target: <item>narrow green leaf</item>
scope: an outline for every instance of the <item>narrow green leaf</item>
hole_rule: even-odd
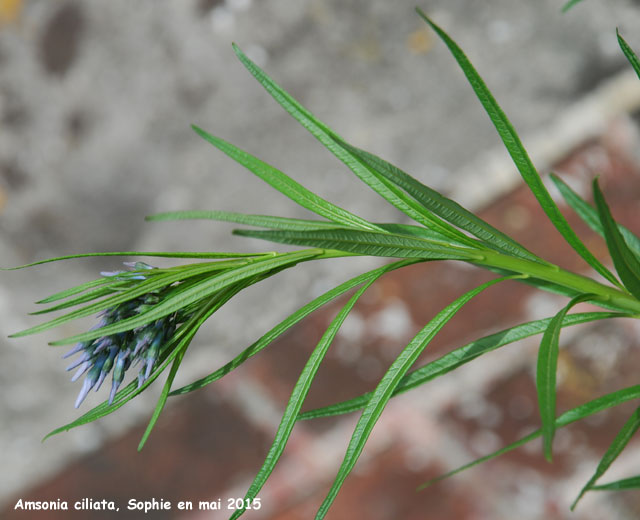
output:
[[[244,503],[251,502],[258,493],[272,472],[284,450],[296,422],[296,418],[307,395],[321,363],[334,339],[336,334],[354,305],[362,295],[382,273],[370,277],[367,281],[344,306],[332,321],[309,358],[294,388],[284,412],[273,443],[260,470],[254,479],[245,496]],[[232,520],[237,518],[243,514],[246,509],[242,508],[237,510],[232,516]]]
[[[571,506],[572,512],[579,501],[586,492],[590,490],[595,483],[607,470],[624,449],[633,436],[640,427],[640,406],[632,414],[617,434],[613,441],[608,448],[598,465],[595,472],[591,478],[583,488]]]
[[[454,228],[441,221],[438,217],[426,211],[385,179],[377,172],[364,165],[353,156],[349,150],[343,146],[344,142],[336,133],[299,103],[283,89],[259,67],[246,56],[235,44],[233,49],[242,63],[273,98],[295,119],[316,138],[366,184],[391,204],[411,218],[420,223],[445,235],[458,240],[464,240],[464,235]]]
[[[193,264],[189,266],[179,266],[166,269],[155,268],[151,270],[137,271],[125,271],[120,274],[103,277],[55,294],[38,302],[39,304],[55,302],[64,299],[68,299],[64,302],[30,314],[37,315],[60,310],[84,303],[115,292],[124,292],[139,283],[138,275],[142,275],[146,278],[157,277],[163,274],[184,273],[188,273],[195,264],[199,269],[207,265],[206,272],[208,273],[218,270],[222,270],[247,264],[251,260],[243,259],[234,259],[227,261],[223,260],[212,263]],[[193,281],[194,276],[188,275]],[[80,295],[72,298],[76,294]]]
[[[316,520],[324,518],[346,478],[355,465],[374,426],[382,412],[401,380],[440,329],[459,311],[462,306],[483,290],[494,284],[509,278],[498,278],[485,283],[461,296],[442,310],[415,336],[391,365],[377,386],[363,411],[347,448],[345,456],[332,487],[317,512]]]
[[[454,350],[418,369],[411,371],[403,377],[398,386],[393,392],[393,396],[409,391],[443,375],[489,352],[522,339],[545,332],[553,318],[546,318],[521,324],[484,337],[471,342],[466,345]],[[301,413],[298,419],[304,420],[344,414],[356,411],[364,407],[371,397],[372,393],[368,392],[349,400]],[[580,313],[565,316],[562,322],[562,327],[603,319],[629,316],[620,313],[598,312]]]
[[[565,13],[569,10],[574,6],[582,1],[583,0],[570,0],[566,2],[562,8],[562,12]]]
[[[469,248],[482,248],[485,246],[479,241],[465,236],[465,240],[459,241],[432,229],[421,226],[407,224],[389,223],[376,223],[380,228],[389,233],[399,235],[412,236],[422,238],[430,241],[434,241],[458,247]]]
[[[325,230],[301,232],[287,231],[269,231],[235,230],[234,234],[288,244],[334,249],[360,255],[405,258],[476,260],[483,260],[482,251],[459,247],[440,240],[431,240],[388,233],[381,233],[348,229],[338,229],[334,230]]]
[[[623,479],[605,484],[598,485],[594,485],[590,488],[591,490],[614,491],[619,491],[623,490],[636,489],[640,488],[640,476],[636,476],[624,479]]]
[[[564,413],[557,418],[555,423],[556,429],[563,427],[583,419],[599,412],[624,403],[628,401],[640,398],[640,384],[607,394],[570,410]],[[541,436],[543,431],[539,429],[530,434],[488,455],[484,456],[428,481],[421,485],[418,489],[423,489],[437,482],[442,480],[508,452],[521,446]]]
[[[20,337],[41,332],[78,318],[92,315],[105,309],[135,298],[139,296],[162,288],[176,282],[210,271],[217,271],[216,266],[208,263],[190,265],[187,269],[182,269],[172,273],[165,273],[158,275],[153,275],[148,279],[140,282],[126,292],[117,294],[81,308],[44,323],[11,335],[10,337]],[[95,332],[93,339],[100,337],[107,328],[103,327]],[[125,328],[118,331],[129,330]],[[274,257],[264,257],[270,259]]]
[[[538,398],[538,402],[542,423],[543,445],[543,451],[546,459],[550,462],[552,461],[552,444],[555,433],[556,405],[556,377],[559,348],[559,336],[567,312],[578,303],[592,299],[593,295],[586,294],[575,297],[553,317],[543,335],[538,354],[537,365],[536,383]]]
[[[508,445],[485,456],[476,459],[455,469],[429,480],[418,486],[417,491],[421,491],[434,484],[476,466],[509,452],[541,436],[541,430],[537,430]],[[555,427],[560,427],[557,423]]]
[[[138,446],[138,451],[142,450],[152,431],[165,405],[178,369],[187,350],[195,334],[204,322],[203,316],[207,318],[213,314],[234,296],[242,290],[251,285],[251,281],[244,281],[233,286],[224,291],[199,313],[199,317],[195,320],[188,332],[176,348],[179,350],[174,360],[164,386],[153,414]]]
[[[454,201],[445,197],[435,190],[421,183],[406,173],[381,158],[334,138],[360,162],[383,177],[404,190],[427,209],[445,220],[481,239],[487,245],[509,254],[544,263],[541,259],[518,243]]]
[[[448,47],[464,73],[474,91],[494,125],[505,146],[518,170],[550,220],[572,248],[594,269],[613,284],[620,285],[615,277],[585,246],[570,226],[549,194],[519,137],[511,123],[489,90],[481,77],[458,45],[439,27],[424,14],[421,10],[417,9],[418,13],[433,29]]]
[[[328,221],[310,220],[260,215],[256,215],[219,211],[179,211],[148,216],[146,220],[157,221],[188,219],[201,219],[225,221],[276,230],[295,231],[304,231],[350,229],[349,227]],[[481,244],[463,235],[463,241],[459,241],[437,231],[420,226],[391,223],[373,223],[380,229],[389,233],[410,235],[431,240],[435,240],[462,247],[471,245],[475,247]]]
[[[128,251],[126,252],[108,252],[88,253],[60,256],[30,263],[14,267],[6,268],[0,267],[0,270],[16,270],[58,261],[73,259],[92,257],[131,256],[153,257],[176,258],[222,259],[227,258],[245,258],[267,256],[273,256],[278,253],[271,252],[265,253],[239,253],[217,252],[150,252]]]
[[[66,289],[36,302],[38,304],[48,304],[70,297],[101,285],[106,285],[114,281],[106,278],[98,278],[71,288]]]
[[[287,330],[307,316],[322,306],[373,277],[376,277],[387,272],[416,263],[416,260],[404,260],[389,264],[357,276],[326,292],[297,310],[265,334],[231,361],[216,371],[201,379],[174,391],[169,395],[181,395],[201,388],[217,380],[232,371],[266,347]]]
[[[618,29],[616,29],[616,33],[619,45],[621,48],[627,59],[632,66],[639,78],[640,78],[640,61],[637,56],[633,50],[619,33]]]
[[[57,428],[48,433],[42,440],[43,442],[49,438],[60,433],[68,431],[75,428],[92,422],[115,411],[146,388],[149,385],[144,385],[137,390],[137,381],[133,381],[125,387],[118,391],[118,396],[110,406],[107,400],[92,409],[73,421],[67,424]],[[166,364],[162,363],[159,368],[166,369]],[[151,376],[145,383],[151,384]]]
[[[629,292],[638,299],[640,299],[640,262],[629,248],[621,234],[598,185],[597,177],[593,182],[594,199],[603,228],[607,245],[615,267],[624,285]]]
[[[308,220],[274,216],[254,215],[221,211],[180,211],[176,212],[162,213],[146,217],[146,220],[153,221],[188,220],[211,220],[231,222],[253,226],[272,229],[302,231],[304,230],[327,229],[334,229],[337,227],[344,227],[330,221]]]
[[[138,451],[141,451],[146,443],[166,403],[167,398],[179,367],[186,352],[186,346],[179,350],[171,366],[171,368],[153,414],[141,439],[138,446]]]
[[[100,287],[86,292],[74,298],[72,298],[66,301],[50,307],[29,313],[31,315],[39,315],[62,310],[103,297],[114,293],[117,290],[111,286]]]
[[[320,197],[272,166],[227,142],[210,134],[196,126],[192,125],[193,130],[204,139],[286,196],[303,207],[315,213],[320,216],[337,223],[352,228],[368,230],[378,230],[376,226],[361,218],[331,203]]]
[[[604,231],[598,215],[597,210],[584,200],[561,179],[552,173],[550,177],[567,203],[586,224],[595,232],[604,238]],[[626,243],[638,259],[640,259],[640,238],[627,228],[620,224],[617,224],[618,229],[622,235]]]
[[[258,260],[253,263],[214,275],[208,280],[187,289],[175,296],[169,297],[142,313],[116,323],[59,340],[50,343],[53,345],[62,345],[85,341],[135,328],[168,315],[180,309],[210,296],[223,289],[246,279],[287,266],[292,266],[302,261],[318,257],[321,251],[315,250],[308,250],[282,254],[277,257],[271,257]],[[138,287],[123,296],[127,301],[132,293],[144,294]]]
[[[118,391],[112,405],[106,400],[78,418],[73,421],[50,432],[44,437],[43,441],[55,435],[92,422],[112,413],[148,388],[155,380],[167,367],[174,360],[177,351],[173,350],[154,370],[149,378],[138,388],[137,381],[133,381],[125,387]]]

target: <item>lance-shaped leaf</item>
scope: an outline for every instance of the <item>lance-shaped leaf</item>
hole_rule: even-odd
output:
[[[157,221],[203,219],[231,222],[269,229],[285,231],[309,231],[347,229],[352,228],[329,221],[312,220],[263,215],[258,215],[219,211],[180,211],[157,214],[147,217],[149,221]],[[434,240],[451,245],[461,247],[477,247],[483,245],[478,242],[464,235],[458,240],[434,230],[420,226],[392,223],[374,223],[378,229],[394,234],[400,234],[420,237],[429,240]]]
[[[252,263],[215,274],[208,279],[166,298],[146,311],[127,319],[90,331],[52,342],[51,345],[62,345],[94,339],[132,329],[168,315],[180,309],[192,304],[242,280],[287,266],[292,266],[302,261],[321,256],[325,253],[319,250],[308,250],[261,258]],[[105,309],[184,279],[188,276],[182,272],[154,277],[141,282],[124,293],[112,296],[93,304],[88,305],[58,318],[13,335],[15,337],[40,332],[76,318],[90,315]],[[189,275],[203,274],[208,268],[196,265],[189,270]]]
[[[581,2],[583,0],[569,0],[564,4],[562,8],[562,12],[564,13],[568,11],[577,4]]]
[[[285,231],[269,231],[235,230],[234,234],[294,245],[305,245],[314,247],[338,250],[360,255],[403,258],[478,260],[483,260],[482,250],[457,246],[438,239],[428,239],[415,236],[406,236],[387,232],[383,233],[348,229],[334,229],[303,232]]]
[[[95,289],[89,290],[82,294],[50,307],[29,313],[31,315],[39,315],[61,310],[84,303],[118,292],[118,287],[121,286],[124,290],[123,284],[115,284],[104,287],[99,287]]]
[[[620,232],[598,185],[598,180],[594,178],[593,185],[594,199],[602,225],[608,249],[620,278],[627,290],[637,298],[640,299],[640,262],[629,248]]]
[[[64,291],[37,303],[57,301],[66,298],[67,300],[42,310],[30,313],[35,316],[65,309],[115,293],[125,293],[139,283],[140,278],[136,278],[136,271],[131,271],[105,277],[95,281],[102,282],[104,286],[88,290],[82,294],[74,297]],[[179,266],[167,269],[159,269],[147,270],[140,274],[146,279],[164,274],[184,273],[184,277],[177,286],[166,286],[163,292],[165,296],[176,294],[195,284],[199,283],[214,272],[238,267],[250,263],[246,260],[232,260],[230,261],[220,261],[208,265],[202,274],[191,272],[193,266]],[[208,264],[201,264],[198,268],[203,267]]]
[[[362,274],[355,277],[324,293],[297,310],[265,334],[227,364],[207,376],[174,391],[169,395],[179,395],[199,389],[217,380],[227,374],[258,353],[291,327],[322,306],[350,290],[365,282],[370,278],[415,263],[415,260],[405,260],[395,262]]]
[[[94,339],[103,335],[107,335],[129,330],[163,317],[194,304],[218,292],[243,280],[270,273],[275,274],[279,272],[284,268],[296,265],[300,262],[321,256],[323,252],[319,250],[310,250],[283,254],[278,256],[223,272],[169,296],[143,313],[104,327],[52,342],[51,345],[61,345]]]
[[[393,396],[412,390],[454,370],[482,355],[530,336],[543,333],[548,328],[552,318],[542,319],[520,324],[473,341],[448,353],[418,369],[412,371],[405,375],[394,392]],[[350,413],[363,408],[370,399],[373,392],[368,392],[351,399],[324,407],[307,411],[300,414],[299,420],[304,420]],[[562,321],[562,327],[603,319],[630,316],[620,313],[598,312],[578,313],[565,316]]]
[[[609,409],[629,401],[640,398],[640,385],[637,385],[610,393],[565,412],[556,419],[555,425],[557,429],[586,418],[601,411]],[[515,449],[541,436],[542,430],[538,429],[505,447],[495,451],[428,481],[421,485],[418,489],[423,489],[435,483],[471,468]]]
[[[380,381],[363,411],[347,448],[345,456],[332,487],[320,507],[316,516],[316,520],[324,518],[346,478],[355,465],[374,426],[399,383],[436,334],[460,309],[466,303],[485,289],[496,283],[513,277],[505,277],[492,280],[464,294],[442,310],[416,335],[395,360]]]
[[[83,307],[44,323],[11,335],[10,337],[20,337],[41,332],[78,318],[88,316],[151,292],[161,289],[170,285],[210,271],[217,271],[217,267],[208,263],[195,264],[173,272],[167,272],[159,274],[151,273],[149,278],[139,283],[127,290]],[[104,334],[100,333],[91,338],[86,339],[94,339]],[[102,327],[101,331],[107,329]],[[147,323],[151,320],[139,324]],[[121,330],[129,330],[125,328]]]
[[[245,258],[265,256],[272,256],[276,253],[271,252],[267,253],[241,253],[219,252],[155,252],[133,251],[126,251],[124,252],[103,252],[75,254],[56,257],[8,268],[0,267],[0,270],[17,270],[53,262],[82,258],[93,257],[120,257],[124,256],[145,257],[184,258],[214,259],[233,258]]]
[[[543,280],[542,286],[550,290],[553,285],[562,286],[577,294],[592,293],[609,308],[626,311],[639,311],[640,301],[626,292],[600,283],[587,277],[561,269],[557,266],[508,255],[488,248],[479,243],[472,248],[461,247],[440,240],[390,233],[379,233],[348,229],[337,229],[301,232],[237,230],[233,232],[239,235],[265,239],[293,245],[309,245],[320,248],[329,248],[335,253],[404,258],[418,258],[434,260],[461,260],[488,268],[514,273],[521,273],[535,285],[539,284],[534,280]]]
[[[259,67],[246,56],[238,47],[234,45],[234,50],[242,63],[273,98],[294,118],[315,137],[365,183],[391,204],[411,218],[418,222],[447,236],[460,240],[464,239],[464,235],[454,228],[441,220],[435,215],[421,207],[385,179],[376,171],[366,167],[351,154],[350,150],[343,146],[343,142],[336,132],[318,119],[283,89]]]
[[[633,50],[619,33],[618,29],[616,29],[616,33],[619,45],[631,65],[640,79],[640,61],[637,56]]]
[[[604,238],[604,232],[602,224],[599,218],[597,210],[576,193],[573,189],[560,178],[552,173],[550,177],[567,203],[586,224],[595,232]],[[622,235],[626,243],[638,259],[640,259],[640,238],[627,228],[621,224],[617,224],[618,229]]]
[[[334,136],[334,138],[341,146],[350,152],[357,161],[376,173],[404,190],[423,206],[446,221],[479,238],[488,246],[508,254],[544,263],[541,259],[529,251],[520,244],[471,212],[467,210],[456,202],[444,196],[435,190],[423,184],[395,166],[372,154],[352,146]]]
[[[556,405],[556,377],[559,348],[559,337],[565,316],[570,309],[577,304],[591,299],[593,295],[581,295],[574,298],[553,317],[543,335],[538,354],[537,365],[536,384],[538,396],[538,403],[542,422],[543,444],[543,451],[546,459],[551,463],[552,457],[552,444],[555,433]]]
[[[296,418],[307,395],[321,363],[334,339],[339,329],[357,301],[370,286],[382,273],[370,278],[353,296],[344,306],[332,321],[306,363],[292,393],[284,412],[273,443],[267,455],[264,463],[246,493],[244,503],[251,503],[269,477],[283,452],[296,422]],[[230,520],[236,519],[244,513],[245,508],[236,510]]]
[[[74,287],[66,289],[36,302],[38,304],[46,304],[61,300],[85,292],[98,289],[102,286],[107,285],[111,286],[120,284],[121,283],[105,277],[104,277],[86,282]]]
[[[377,230],[376,226],[352,213],[329,202],[312,192],[277,169],[252,155],[221,139],[210,134],[196,126],[192,125],[193,130],[204,139],[286,196],[303,207],[331,221],[353,228],[369,230]]]
[[[331,221],[310,220],[273,216],[248,214],[220,211],[179,211],[156,214],[146,217],[146,220],[153,221],[194,220],[210,220],[230,222],[271,229],[300,231],[322,229],[333,229],[341,227],[346,227]]]
[[[632,414],[617,434],[600,461],[593,475],[587,483],[582,489],[577,497],[571,506],[571,511],[575,508],[577,504],[582,497],[607,470],[624,449],[627,445],[640,426],[640,406]]]
[[[640,489],[640,474],[639,476],[631,477],[608,483],[598,485],[594,485],[589,489],[593,490],[612,491],[617,491],[635,489]]]
[[[224,291],[208,305],[202,309],[197,317],[190,326],[187,333],[176,347],[178,351],[173,362],[157,404],[153,414],[138,446],[138,451],[142,450],[152,431],[165,405],[178,369],[187,350],[196,332],[204,321],[203,317],[207,318],[213,314],[238,293],[250,285],[251,285],[253,280],[245,280],[235,285]]]
[[[419,9],[418,13],[433,29],[448,47],[467,78],[476,95],[485,109],[518,170],[550,220],[572,248],[590,265],[599,273],[613,284],[620,285],[615,277],[585,246],[570,226],[549,194],[519,137],[513,126],[489,90],[481,77],[458,45],[438,26]]]

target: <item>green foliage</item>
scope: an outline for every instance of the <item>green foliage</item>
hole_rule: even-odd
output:
[[[605,484],[597,485],[593,485],[589,488],[592,490],[618,491],[623,490],[636,489],[640,488],[640,476],[636,476]]]
[[[622,452],[630,440],[640,427],[640,408],[637,408],[632,414],[620,430],[610,445],[599,463],[597,468],[590,480],[584,486],[571,506],[572,511],[578,502],[586,492],[592,488],[597,480],[602,476],[614,461]]]
[[[552,443],[555,433],[556,401],[556,381],[557,363],[559,351],[559,337],[565,316],[574,305],[591,299],[591,295],[587,294],[575,297],[553,317],[543,334],[538,354],[536,381],[538,400],[542,424],[543,444],[544,455],[550,463],[552,459]]]
[[[344,481],[355,465],[374,426],[395,390],[404,376],[437,333],[460,309],[469,300],[488,287],[507,278],[499,278],[488,282],[468,292],[443,309],[419,332],[396,358],[382,378],[368,400],[360,417],[346,451],[344,459],[333,484],[327,496],[323,502],[317,514],[316,519],[323,518],[336,497]]]
[[[481,338],[455,350],[422,367],[407,373],[402,379],[394,391],[394,396],[416,388],[470,362],[484,354],[531,336],[545,332],[551,323],[552,317],[524,323]],[[349,413],[356,411],[364,407],[371,397],[370,392],[348,400],[321,408],[308,411],[301,414],[299,420],[311,419]],[[580,313],[563,316],[562,327],[603,319],[628,316],[618,313],[592,312],[594,313]]]
[[[262,467],[256,476],[245,497],[245,503],[252,501],[262,487],[273,470],[284,449],[295,424],[298,415],[319,367],[343,322],[361,296],[384,271],[379,272],[370,276],[366,282],[344,306],[338,314],[332,321],[308,360],[293,390],[289,401],[284,412],[273,443]],[[238,509],[231,518],[237,518],[243,513],[245,509]]]
[[[632,66],[639,78],[640,78],[640,61],[635,53],[620,34],[616,28],[616,33],[619,45],[621,48],[625,56]]]
[[[581,219],[594,231],[604,238],[604,230],[597,211],[576,193],[563,181],[555,175],[551,173],[550,177],[566,201]],[[632,251],[635,256],[640,259],[640,239],[624,226],[618,224],[617,227],[627,245]]]
[[[637,385],[610,393],[574,408],[560,415],[555,421],[555,428],[561,428],[590,416],[630,401],[640,398],[640,385]],[[421,485],[419,489],[423,489],[434,483],[466,470],[518,448],[533,440],[542,436],[542,430],[538,429],[522,438],[494,452],[446,473]]]
[[[546,189],[538,173],[512,124],[502,110],[482,79],[464,53],[450,37],[422,13],[418,10],[423,19],[432,27],[449,48],[468,80],[474,91],[490,118],[518,170],[550,220],[571,247],[591,265],[599,273],[612,283],[619,284],[614,275],[596,259],[577,236],[564,217]]]
[[[569,10],[577,4],[581,2],[583,0],[570,0],[566,2],[562,8],[562,12],[566,12]]]
[[[197,263],[160,269],[136,263],[130,271],[112,273],[44,298],[37,303],[50,306],[33,314],[66,311],[62,315],[13,335],[17,337],[38,333],[96,313],[111,316],[119,309],[128,309],[121,319],[106,319],[95,329],[52,342],[54,346],[74,343],[87,360],[84,364],[105,374],[112,368],[97,353],[105,341],[122,356],[120,370],[128,368],[127,351],[141,346],[123,344],[121,339],[143,327],[167,328],[164,342],[148,363],[149,373],[119,390],[114,396],[70,423],[53,431],[49,436],[91,422],[117,410],[152,384],[165,370],[169,368],[157,405],[138,447],[143,447],[170,396],[191,392],[216,381],[237,368],[319,307],[356,290],[329,325],[306,363],[293,390],[268,453],[245,497],[254,499],[278,463],[297,421],[361,411],[340,467],[315,519],[323,519],[356,463],[385,407],[394,396],[422,386],[490,352],[535,334],[542,334],[538,356],[536,382],[542,428],[506,447],[441,476],[440,480],[511,450],[541,436],[544,456],[551,462],[553,437],[557,429],[640,396],[640,386],[618,390],[556,416],[556,374],[561,331],[564,327],[603,319],[640,317],[640,240],[615,220],[596,180],[593,184],[595,209],[554,175],[552,179],[571,208],[606,241],[616,275],[593,255],[572,229],[549,194],[516,131],[478,73],[457,43],[422,12],[417,12],[446,44],[475,92],[522,177],[551,222],[568,243],[606,282],[565,270],[533,254],[515,240],[456,203],[382,159],[349,144],[292,97],[253,62],[235,45],[234,49],[241,62],[274,99],[367,186],[417,224],[372,223],[318,196],[279,170],[218,137],[194,126],[196,133],[277,190],[320,218],[311,220],[218,211],[182,211],[149,216],[152,221],[203,219],[232,222],[258,229],[239,229],[234,234],[311,248],[291,252],[262,254],[137,252],[78,254],[31,263],[21,267],[88,256],[151,256],[199,259]],[[344,320],[365,291],[385,273],[416,263],[439,260],[458,260],[501,275],[459,296],[430,320],[393,361],[373,391],[339,403],[301,413],[308,391],[324,358]],[[173,381],[189,346],[200,326],[238,292],[303,262],[351,256],[384,256],[396,261],[352,278],[301,307],[222,367],[188,385],[174,390]],[[439,331],[470,300],[489,287],[508,278],[571,298],[554,316],[529,322],[477,339],[413,371],[416,360]],[[638,409],[618,433],[573,505],[589,490],[616,490],[638,488],[639,476],[597,486],[596,482],[623,450],[640,425]],[[568,314],[573,306],[587,300],[610,311]],[[636,55],[618,33],[621,49],[640,77],[640,67]],[[173,324],[169,331],[165,324],[170,317]],[[238,518],[244,511],[237,510],[231,518]]]
[[[600,221],[603,226],[603,230],[607,245],[617,271],[627,290],[637,298],[640,298],[640,262],[627,245],[615,222],[600,190],[596,178],[593,182],[594,197],[598,211]]]

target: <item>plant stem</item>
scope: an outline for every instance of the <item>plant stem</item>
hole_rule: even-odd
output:
[[[521,274],[529,278],[534,278],[546,281],[582,294],[593,294],[595,302],[605,302],[618,309],[634,314],[640,314],[640,301],[630,294],[611,286],[605,285],[588,277],[565,270],[554,264],[537,262],[504,254],[490,249],[478,249],[476,258],[463,261],[479,266],[490,267]],[[316,256],[307,256],[301,259],[302,262],[313,260],[354,256],[362,256],[360,254],[328,249],[310,249],[303,252],[312,254],[316,252]]]
[[[630,294],[610,286],[605,285],[585,276],[565,270],[554,264],[544,264],[520,258],[509,256],[491,250],[487,250],[482,253],[484,259],[470,262],[475,264],[493,267],[523,274],[533,278],[538,278],[581,293],[589,293],[595,295],[594,300],[605,302],[635,314],[640,313],[640,302]]]

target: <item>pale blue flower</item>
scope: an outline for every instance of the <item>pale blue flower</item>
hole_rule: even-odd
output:
[[[158,361],[162,348],[171,338],[178,324],[178,314],[174,313],[129,331],[122,332],[79,343],[62,357],[66,358],[78,354],[74,362],[66,370],[77,369],[72,378],[74,382],[86,373],[82,387],[74,404],[77,409],[92,389],[98,390],[110,372],[112,372],[112,382],[108,402],[112,403],[128,369],[133,366],[140,365],[138,375],[138,388],[151,376]],[[119,304],[100,313],[101,320],[91,330],[96,330],[103,327],[137,315],[161,301],[162,293],[152,292]],[[129,280],[143,280],[147,278],[138,271],[154,268],[141,262],[124,263],[137,272],[125,271],[102,272],[103,276]],[[180,321],[185,321],[184,315]]]

